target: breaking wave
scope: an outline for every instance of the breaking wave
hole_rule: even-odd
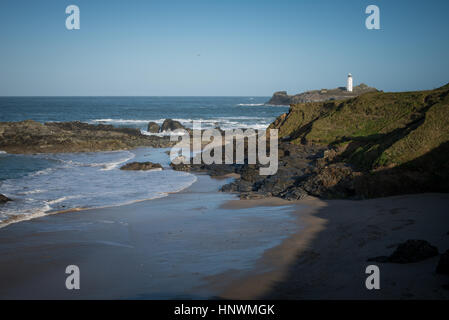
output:
[[[165,153],[166,149],[142,148],[130,151],[119,151],[69,154],[56,154],[46,155],[46,159],[54,163],[53,167],[36,171],[19,178],[4,180],[0,182],[1,193],[12,199],[0,208],[0,227],[16,222],[42,216],[60,211],[82,208],[96,208],[121,205],[139,201],[163,197],[170,193],[178,192],[188,187],[196,181],[196,177],[190,173],[174,171],[168,168],[169,156]],[[119,170],[119,166],[131,160],[159,162],[164,166],[166,170],[132,171]],[[30,155],[25,157],[33,158],[37,156]]]

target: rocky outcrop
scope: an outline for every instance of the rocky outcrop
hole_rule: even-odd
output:
[[[5,196],[1,194],[0,195],[0,204],[3,204],[7,202],[12,201],[12,200]]]
[[[242,165],[234,164],[229,165],[223,164],[225,165],[217,164],[193,164],[183,163],[177,164],[171,163],[170,166],[176,171],[193,172],[202,173],[206,173],[211,176],[216,177],[223,176],[228,174],[240,172]]]
[[[149,122],[148,126],[147,131],[151,133],[158,133],[160,130],[160,126],[155,122]]]
[[[159,163],[145,162],[133,162],[124,165],[119,169],[122,170],[140,170],[147,171],[145,170],[163,169],[162,165],[158,164]]]
[[[222,187],[222,191],[239,193],[241,198],[279,197],[290,200],[297,200],[309,195],[327,199],[338,198],[360,199],[405,194],[429,192],[449,192],[449,85],[434,90],[397,93],[372,92],[353,99],[337,101],[306,103],[291,106],[289,112],[278,117],[268,128],[278,129],[280,139],[279,148],[278,171],[272,176],[260,176],[257,165],[230,166],[225,170],[240,174],[240,178]],[[217,168],[204,165],[195,166],[183,165],[173,169],[190,171],[199,170],[217,172]],[[392,114],[392,104],[395,110]],[[219,165],[224,168],[228,165]]]
[[[434,246],[424,240],[408,240],[404,243],[400,244],[389,258],[389,262],[398,263],[412,263],[422,261],[427,259],[438,255],[438,249]]]
[[[148,136],[141,134],[140,130],[131,128],[117,128],[110,125],[98,124],[100,125],[93,125],[76,121],[74,122],[55,122],[43,124],[32,120],[17,122],[0,122],[0,149],[10,153],[40,153],[63,152],[86,152],[130,149],[141,146],[160,147],[169,147],[174,144],[168,137]]]
[[[178,121],[170,119],[165,119],[161,127],[161,131],[175,131],[178,129],[185,129],[185,127]]]
[[[362,94],[370,92],[374,92],[378,91],[376,88],[370,87],[363,83],[353,88],[353,92],[346,91],[346,88],[342,87],[331,89],[325,89],[309,91],[294,95],[288,95],[286,91],[279,91],[274,93],[272,97],[267,103],[273,105],[288,105],[300,103],[316,102],[320,102],[334,100],[339,100],[351,98],[356,97]]]
[[[241,177],[228,184],[223,186],[221,190],[225,192],[232,192],[239,193],[242,199],[251,199],[267,197],[279,197],[291,200],[301,199],[307,196],[307,192],[302,189],[301,184],[305,177],[312,176],[314,169],[315,155],[321,151],[313,147],[297,146],[287,143],[281,143],[278,150],[280,157],[276,174],[269,176],[261,176],[259,173],[260,165],[250,164],[214,164],[210,165],[202,164],[171,164],[172,168],[179,171],[205,172],[213,176],[221,176],[232,173],[238,174]]]
[[[293,96],[288,95],[286,91],[277,91],[279,92],[275,92],[272,97],[267,103],[267,104],[274,105],[290,105],[292,101],[292,98]]]
[[[440,257],[436,270],[436,273],[440,274],[444,274],[449,275],[449,250],[446,250]]]

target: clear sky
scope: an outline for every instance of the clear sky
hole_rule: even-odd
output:
[[[43,0],[39,1],[0,0],[0,95],[154,95],[159,96],[182,95],[214,96],[218,95],[269,96],[275,91],[286,90],[290,93],[298,93],[305,90],[344,86],[348,72],[353,74],[355,84],[363,82],[386,91],[397,91],[435,88],[449,82],[449,0],[415,0],[322,0],[267,1],[261,0],[178,0],[163,1],[149,0]],[[365,25],[365,8],[372,3],[380,7],[381,30],[366,30]],[[69,31],[65,26],[66,17],[65,8],[71,4],[79,5],[81,13],[81,29]]]

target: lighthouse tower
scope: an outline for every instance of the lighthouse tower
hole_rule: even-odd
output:
[[[348,74],[347,83],[347,90],[348,92],[352,92],[353,90],[353,83],[352,74],[350,73]]]

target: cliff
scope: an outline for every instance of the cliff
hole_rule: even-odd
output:
[[[290,111],[277,119],[270,127],[279,129],[280,138],[293,144],[319,147],[327,149],[317,166],[323,168],[315,174],[316,183],[321,183],[319,176],[330,172],[334,168],[341,173],[346,170],[347,175],[317,193],[338,194],[352,194],[365,197],[383,196],[396,194],[426,192],[449,192],[449,84],[435,90],[395,93],[371,92],[352,99],[341,101],[296,104],[291,106]]]
[[[175,170],[206,171],[213,175],[219,175],[233,172],[239,174],[240,178],[222,188],[223,191],[239,193],[241,198],[246,199],[269,197],[278,197],[289,200],[301,199],[308,195],[324,198],[351,198],[358,199],[417,193],[436,192],[449,192],[449,84],[436,90],[395,93],[371,92],[345,100],[294,104],[290,108],[289,112],[280,116],[268,127],[278,129],[280,140],[279,147],[278,170],[275,174],[268,176],[259,175],[260,165],[245,164],[235,165],[202,165],[187,167],[174,167]]]

